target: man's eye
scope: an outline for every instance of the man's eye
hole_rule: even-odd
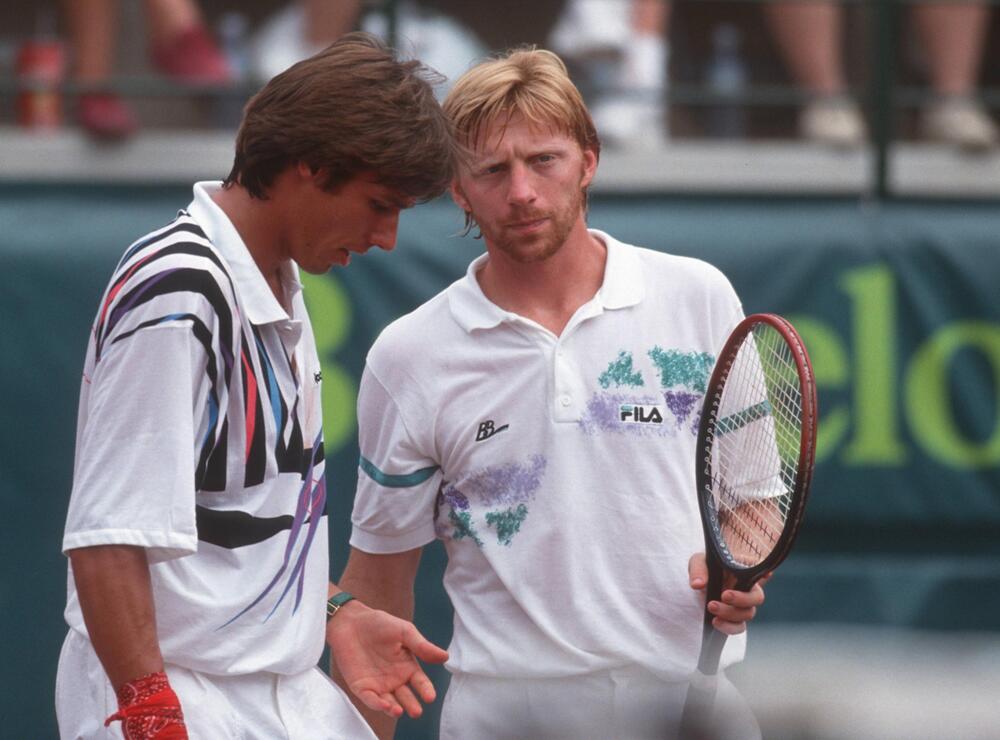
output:
[[[370,203],[373,210],[379,213],[387,213],[391,212],[392,208],[390,205],[373,200]]]

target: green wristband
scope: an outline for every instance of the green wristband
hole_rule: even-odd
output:
[[[327,618],[328,620],[334,616],[345,604],[355,598],[353,595],[345,591],[341,591],[331,597],[327,603]]]

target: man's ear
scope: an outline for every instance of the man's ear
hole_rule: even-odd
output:
[[[301,160],[296,163],[296,171],[299,177],[303,179],[312,179],[315,173],[309,165]]]
[[[593,180],[596,173],[598,161],[598,156],[593,149],[587,148],[582,150],[583,158],[583,176],[581,184],[581,188],[587,188]]]
[[[464,212],[469,213],[471,209],[467,200],[462,192],[458,179],[452,180],[450,187],[450,193],[453,200]]]
[[[326,181],[326,171],[322,168],[313,169],[307,162],[299,161],[296,165],[296,172],[303,181],[311,181],[319,187],[324,188]]]

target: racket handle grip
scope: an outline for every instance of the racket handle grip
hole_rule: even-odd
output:
[[[712,627],[711,623],[707,621],[703,638],[703,645],[699,660],[698,669],[700,673],[706,676],[715,676],[718,672],[722,652],[727,640],[727,635]]]

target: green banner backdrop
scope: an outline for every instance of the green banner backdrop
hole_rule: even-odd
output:
[[[856,201],[633,197],[597,197],[591,204],[590,223],[627,242],[706,259],[728,274],[750,311],[775,311],[789,316],[806,339],[820,386],[821,428],[815,484],[799,547],[770,586],[760,621],[849,621],[945,629],[1000,629],[1000,282],[1000,207],[984,203],[896,203],[861,207]],[[0,719],[11,737],[53,737],[52,700],[55,665],[64,630],[65,563],[59,549],[71,475],[77,391],[88,330],[104,283],[126,245],[189,203],[187,188],[27,188],[0,188],[0,312],[3,346],[0,381],[6,390],[0,441],[0,495],[6,515],[0,554],[4,563],[0,592],[4,682]],[[353,403],[366,349],[383,326],[459,278],[482,247],[476,239],[458,237],[462,221],[452,203],[442,200],[405,213],[394,253],[371,253],[331,276],[306,278],[307,296],[323,361],[334,572],[344,565],[357,457]],[[431,546],[418,578],[418,623],[433,640],[448,641],[451,609],[440,585],[443,552]],[[402,725],[403,736],[428,737],[437,711],[422,721]]]

